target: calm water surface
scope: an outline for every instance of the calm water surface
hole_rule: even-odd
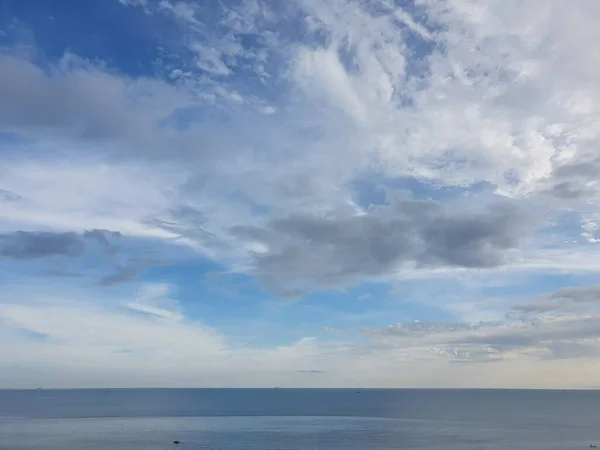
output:
[[[446,449],[588,449],[591,443],[600,444],[600,391],[420,390],[300,390],[275,389],[253,390],[153,389],[113,389],[107,390],[68,390],[0,391],[0,449],[43,449],[130,450],[175,448],[173,439],[180,440],[179,449],[249,450],[264,449],[345,449]]]

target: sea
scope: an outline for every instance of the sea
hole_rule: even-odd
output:
[[[0,450],[148,450],[157,449],[264,450],[343,450],[396,449],[463,450],[589,449],[592,444],[600,444],[600,391],[520,390],[325,389],[92,389],[88,390],[0,390]]]

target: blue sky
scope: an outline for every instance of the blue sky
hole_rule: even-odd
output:
[[[596,387],[600,371],[600,236],[598,127],[600,59],[589,43],[599,41],[597,1],[409,0],[178,1],[174,0],[40,1],[0,0],[0,387],[191,386]]]

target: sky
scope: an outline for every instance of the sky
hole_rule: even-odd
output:
[[[595,0],[227,0],[212,1],[172,0],[0,0],[0,387],[431,387],[600,388],[600,103],[599,2]]]

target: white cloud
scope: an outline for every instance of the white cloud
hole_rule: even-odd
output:
[[[597,318],[568,316],[500,323],[477,324],[419,323],[394,325],[387,328],[362,330],[367,341],[324,341],[308,336],[285,345],[263,348],[234,345],[228,337],[199,322],[183,317],[169,285],[161,284],[140,284],[136,290],[109,297],[90,297],[90,291],[72,287],[46,286],[44,290],[26,286],[3,286],[0,292],[0,336],[5,344],[0,349],[2,362],[30,375],[22,381],[5,379],[7,371],[1,371],[0,383],[16,387],[115,386],[269,386],[354,386],[358,384],[380,386],[478,386],[595,387],[600,366]],[[576,358],[589,369],[574,374],[564,362]],[[307,367],[321,373],[317,380],[302,376]],[[526,376],[511,374],[516,368],[531,373]],[[132,309],[131,305],[161,305]],[[542,383],[535,377],[546,372]]]
[[[4,79],[2,128],[45,143],[19,144],[33,156],[9,162],[0,188],[23,198],[19,202],[3,200],[11,218],[0,225],[5,230],[45,228],[59,230],[102,228],[167,240],[176,237],[214,256],[211,246],[220,245],[221,260],[237,268],[249,267],[257,242],[238,242],[229,235],[230,226],[263,225],[254,211],[259,208],[278,220],[300,210],[344,216],[353,199],[349,186],[356,177],[376,166],[385,176],[415,176],[421,181],[466,188],[472,182],[487,182],[501,194],[519,198],[528,197],[528,205],[550,201],[550,214],[560,215],[566,208],[559,200],[537,195],[575,195],[582,214],[583,236],[591,242],[595,206],[583,203],[596,195],[593,180],[580,169],[581,158],[590,158],[600,130],[592,119],[597,94],[592,81],[600,68],[584,43],[596,33],[586,23],[597,11],[590,1],[565,9],[560,2],[549,2],[540,7],[534,22],[522,22],[530,3],[509,8],[499,1],[477,7],[459,2],[421,2],[417,12],[382,4],[380,15],[358,2],[315,2],[306,0],[288,8],[291,15],[301,10],[306,16],[307,36],[293,40],[279,29],[276,46],[264,37],[278,27],[272,11],[255,1],[217,12],[222,27],[216,36],[196,27],[201,18],[192,3],[162,2],[157,12],[173,15],[186,36],[185,45],[214,80],[188,66],[175,85],[152,78],[129,78],[68,54],[46,73],[30,61],[6,53],[2,58]],[[220,75],[256,75],[254,61],[266,63],[276,54],[281,66],[271,66],[271,78],[286,83],[274,102],[261,98],[261,90],[243,91],[228,85]],[[76,151],[84,155],[69,164],[61,157],[39,163],[37,151],[56,155],[58,147],[67,159]],[[240,38],[240,32],[253,34],[263,46],[247,47]],[[416,51],[410,38],[413,33],[433,46]],[[180,123],[179,114],[190,112],[206,119]],[[199,211],[194,219],[173,216],[187,207]],[[527,267],[543,267],[539,257],[533,257]],[[225,112],[227,127],[212,117]],[[565,47],[565,39],[582,45]],[[327,39],[308,42],[323,33]],[[79,103],[84,91],[89,102]]]
[[[204,366],[189,361],[195,347],[210,355],[210,379],[234,383],[236,367],[249,367],[251,383],[271,381],[294,365],[289,383],[301,380],[303,370],[321,370],[318,383],[352,383],[345,371],[377,384],[421,361],[402,382],[440,383],[436,370],[443,366],[448,382],[459,385],[476,373],[492,383],[528,383],[511,377],[509,369],[526,367],[539,374],[550,366],[566,377],[567,363],[542,360],[548,356],[585,354],[591,365],[589,374],[571,381],[588,386],[597,370],[594,335],[565,339],[566,330],[589,330],[585,317],[546,317],[540,322],[498,323],[515,299],[481,300],[482,287],[540,275],[598,273],[598,202],[600,75],[600,59],[592,43],[599,41],[600,8],[596,0],[575,2],[423,0],[400,9],[389,2],[300,0],[276,6],[253,0],[225,7],[182,1],[119,0],[125,5],[140,6],[140,15],[165,18],[181,45],[169,47],[176,65],[162,61],[168,78],[128,76],[113,67],[67,54],[60,61],[40,63],[8,48],[0,54],[0,209],[0,236],[22,231],[76,239],[87,230],[112,230],[160,247],[166,261],[182,250],[212,259],[232,272],[259,276],[274,292],[292,295],[326,287],[346,287],[364,281],[422,283],[423,289],[453,279],[465,289],[464,299],[443,292],[438,300],[417,299],[424,305],[440,307],[463,320],[485,319],[495,323],[487,329],[437,330],[393,338],[380,331],[372,334],[374,350],[348,343],[329,344],[310,338],[273,349],[233,349],[219,333],[189,320],[169,290],[133,294],[106,309],[79,294],[67,302],[44,303],[40,291],[30,302],[3,301],[4,332],[17,347],[6,357],[23,359],[28,352],[49,364],[59,357],[73,365],[79,356],[89,362],[86,370],[100,370],[91,360],[112,361],[111,370],[135,367],[137,351],[155,355],[145,362],[164,375],[166,361],[186,362],[185,379]],[[127,257],[112,264],[112,273],[101,278],[106,285],[133,280],[142,270],[132,262],[141,251],[130,245]],[[359,202],[356,184],[368,179],[385,193],[386,206]],[[447,364],[448,358],[458,361],[501,359],[499,370]],[[527,211],[530,216],[485,209],[500,196],[510,197],[516,211]],[[534,345],[495,349],[490,339],[534,338]],[[16,328],[55,338],[35,343],[15,334]],[[436,213],[401,209],[416,204],[436,205]],[[179,351],[170,354],[148,335],[163,338]],[[110,320],[119,331],[102,337]],[[553,335],[554,345],[543,344],[539,335]],[[37,265],[47,252],[33,251]],[[15,264],[9,269],[20,276],[24,268]],[[78,253],[64,246],[59,254]]]
[[[167,320],[174,321],[181,321],[185,318],[181,312],[181,308],[177,301],[169,297],[172,288],[167,284],[162,283],[160,284],[149,284],[144,286],[137,300],[125,302],[124,306],[129,309]]]
[[[3,186],[18,194],[20,200],[2,203],[6,218],[0,224],[0,229],[33,231],[42,230],[62,230],[82,231],[97,228],[115,230],[131,236],[163,238],[171,238],[175,236],[151,225],[147,221],[170,208],[169,193],[175,183],[180,182],[182,174],[174,175],[156,168],[149,168],[139,165],[133,166],[104,163],[94,159],[83,160],[56,158],[50,161],[40,161],[31,157],[7,158],[1,170]],[[52,151],[55,146],[39,145],[37,151]]]

